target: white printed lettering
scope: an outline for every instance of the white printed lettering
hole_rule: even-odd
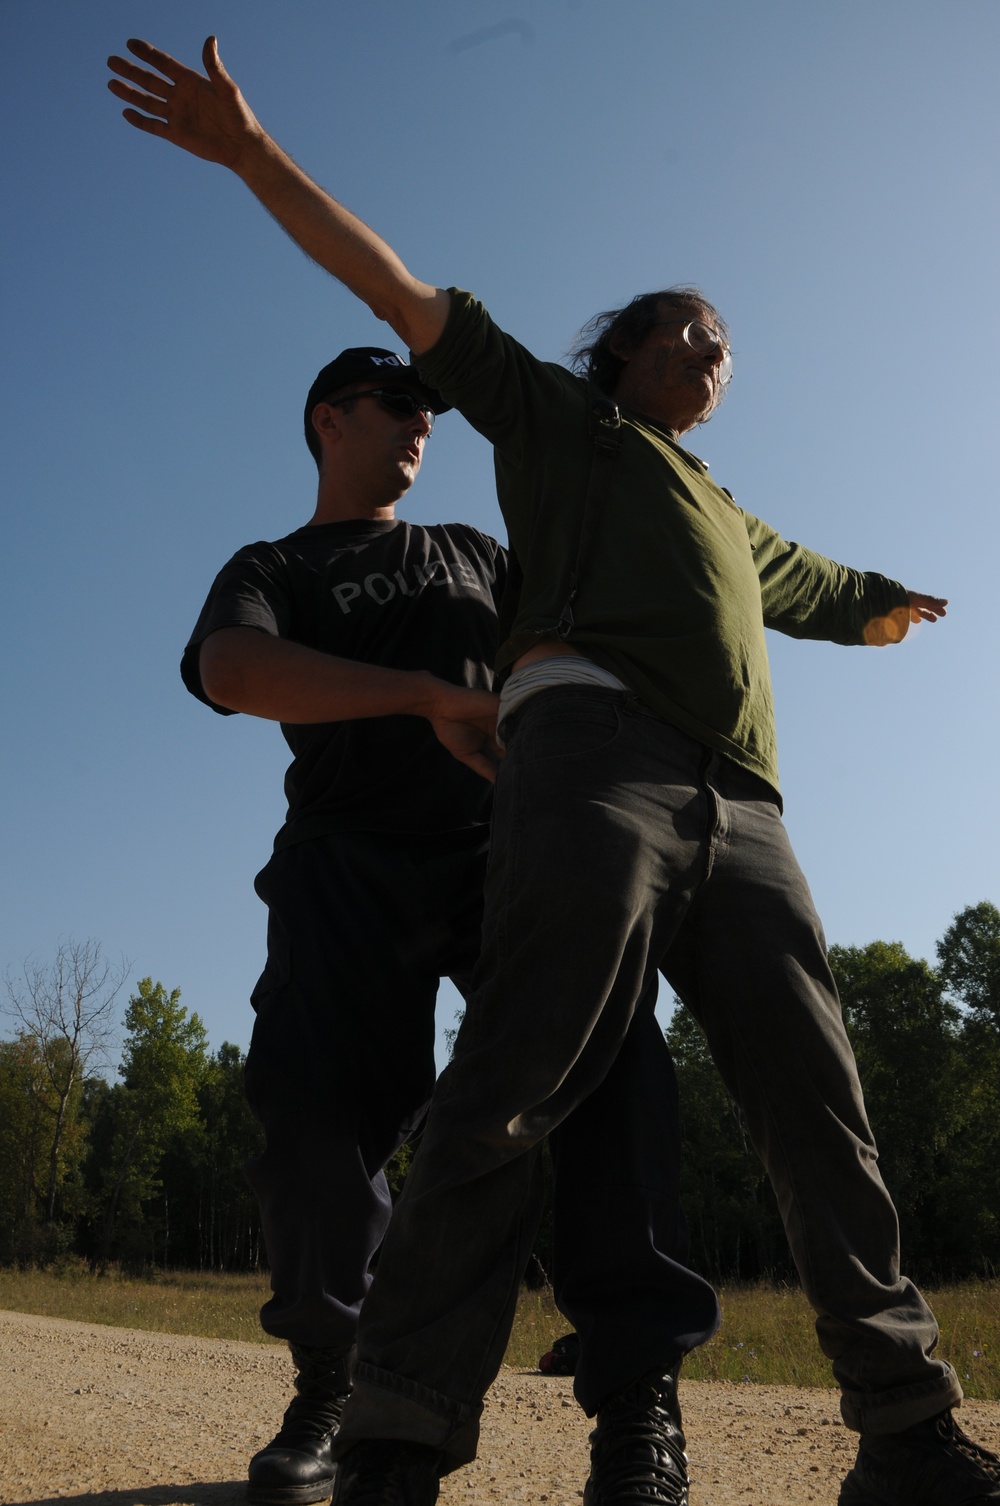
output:
[[[349,615],[351,610],[348,603],[361,595],[361,587],[355,582],[346,582],[333,588],[333,593],[344,615]]]
[[[459,561],[453,566],[462,584],[477,590],[482,590],[483,586],[472,567],[466,561]]]
[[[396,589],[391,580],[382,573],[372,573],[365,578],[364,586],[367,593],[380,605],[385,605],[395,597]],[[388,593],[383,595],[379,593],[382,588]],[[381,587],[377,588],[375,583],[381,583]]]

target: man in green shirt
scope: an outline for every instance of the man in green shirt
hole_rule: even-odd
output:
[[[443,1077],[362,1318],[355,1385],[335,1447],[343,1462],[336,1500],[346,1506],[431,1506],[440,1476],[474,1457],[482,1399],[501,1359],[538,1210],[540,1141],[554,1137],[558,1199],[586,1199],[585,1178],[560,1178],[559,1126],[581,1114],[652,1012],[658,966],[699,1020],[769,1172],[822,1344],[841,1386],[843,1417],[861,1436],[858,1458],[842,1487],[841,1506],[947,1506],[1000,1499],[1000,1462],[963,1436],[950,1413],[962,1394],[951,1366],[933,1357],[938,1326],[918,1290],[899,1273],[897,1219],[883,1184],[817,916],[781,823],[764,627],[852,644],[898,642],[912,620],[936,621],[946,604],[880,576],[848,569],[791,543],[735,506],[680,439],[716,408],[732,370],[727,334],[716,310],[694,289],[653,293],[596,320],[580,359],[590,381],[538,359],[497,328],[474,298],[415,279],[381,239],[309,180],[260,128],[208,42],[204,78],[144,43],[128,44],[142,64],[111,60],[130,123],[234,170],[307,252],[356,293],[409,344],[420,372],[494,444],[499,498],[525,578],[501,666],[510,669],[499,718],[508,753],[499,776],[481,956],[452,1065]],[[686,1505],[687,1477],[676,1385],[681,1358],[710,1333],[715,1319],[694,1279],[644,1231],[596,1208],[593,1234],[604,1256],[602,1302],[562,1270],[562,1305],[582,1340],[575,1393],[596,1423],[585,1506]]]

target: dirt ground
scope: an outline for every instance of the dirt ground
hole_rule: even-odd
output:
[[[225,1506],[242,1501],[246,1461],[272,1434],[289,1395],[292,1371],[285,1350],[245,1343],[146,1333],[0,1311],[0,1504],[11,1506]],[[681,1382],[694,1506],[835,1506],[840,1481],[853,1460],[854,1438],[839,1422],[833,1391]],[[574,1401],[569,1380],[505,1369],[488,1397],[479,1460],[444,1481],[442,1506],[496,1506],[499,1502],[579,1506],[586,1472],[588,1423]],[[1000,1450],[1000,1404],[966,1403],[961,1421],[980,1441]]]

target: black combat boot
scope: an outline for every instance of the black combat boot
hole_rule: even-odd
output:
[[[440,1467],[443,1457],[440,1451],[422,1444],[400,1440],[362,1440],[344,1454],[340,1464],[333,1506],[434,1506],[439,1494]]]
[[[331,1453],[331,1442],[340,1422],[341,1413],[349,1392],[353,1351],[346,1354],[329,1349],[291,1344],[290,1349],[297,1373],[295,1383],[296,1395],[287,1408],[280,1431],[264,1448],[254,1455],[249,1464],[247,1500],[253,1506],[299,1506],[330,1499],[338,1470]]]
[[[689,1497],[684,1435],[677,1395],[678,1364],[672,1371],[652,1371],[619,1392],[609,1396],[597,1411],[597,1425],[591,1436],[591,1470],[584,1494],[584,1506],[688,1506]]]
[[[957,1425],[950,1410],[901,1432],[882,1436],[862,1435],[855,1464],[845,1479],[839,1496],[840,1506],[983,1506],[987,1503],[1000,1503],[1000,1458],[974,1442]]]

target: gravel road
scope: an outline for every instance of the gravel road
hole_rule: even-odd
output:
[[[147,1333],[0,1311],[0,1504],[10,1506],[221,1506],[242,1502],[246,1460],[273,1432],[289,1394],[292,1371],[285,1350],[246,1343]],[[840,1481],[854,1457],[854,1438],[839,1422],[833,1391],[681,1382],[692,1479],[691,1506],[835,1506]],[[500,1503],[546,1503],[550,1506],[579,1506],[586,1472],[588,1423],[576,1405],[568,1381],[505,1368],[488,1397],[479,1460],[444,1481],[441,1506],[496,1506]],[[961,1421],[980,1441],[1000,1451],[1000,1404],[966,1403]]]

